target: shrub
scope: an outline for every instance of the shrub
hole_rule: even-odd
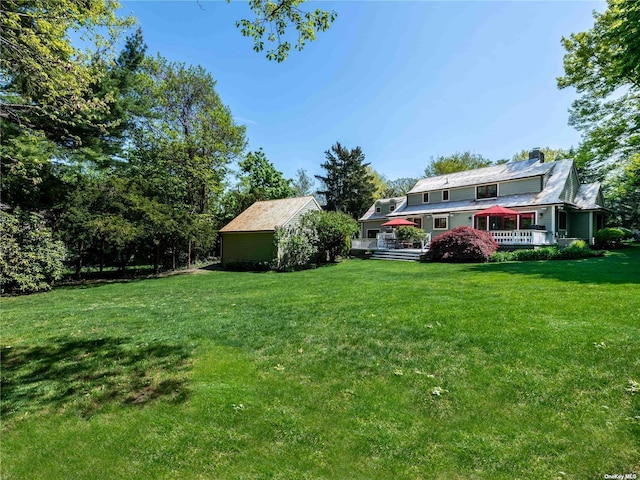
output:
[[[317,234],[312,230],[301,225],[297,225],[293,227],[283,228],[277,228],[274,235],[274,241],[278,252],[273,264],[274,269],[280,271],[290,271],[304,268],[312,264],[317,256]]]
[[[620,248],[623,246],[622,243],[626,236],[625,232],[618,228],[604,228],[597,231],[594,236],[595,244],[598,248],[611,249]]]
[[[347,214],[340,212],[312,211],[303,215],[300,220],[300,224],[302,228],[307,229],[313,232],[313,239],[317,254],[316,259],[319,264],[330,262],[334,262],[338,256],[347,255],[351,247],[350,238],[358,232],[358,223]]]
[[[634,238],[634,232],[630,229],[623,227],[614,227],[622,231],[624,235],[623,240],[629,240]]]
[[[412,242],[417,243],[427,238],[426,232],[419,228],[411,226],[401,226],[396,229],[396,239],[401,242]]]
[[[513,252],[513,259],[517,261],[547,260],[559,258],[559,249],[554,246],[547,246],[534,249],[530,249],[516,250]]]
[[[576,240],[570,244],[567,248],[560,250],[556,246],[543,247],[535,249],[529,249],[517,250],[509,252],[496,252],[490,257],[489,261],[494,262],[517,261],[559,260],[564,259],[578,259],[603,256],[605,252],[598,250],[591,250],[583,240]]]
[[[449,231],[437,236],[431,243],[427,259],[436,261],[449,262],[479,262],[488,261],[489,257],[497,251],[498,245],[488,232],[477,230],[467,226],[459,226]]]
[[[42,218],[36,214],[29,214],[0,212],[0,231],[2,231],[2,239],[0,250],[0,282],[3,293],[12,291],[33,292],[50,289],[54,281],[62,278],[64,267],[63,263],[66,253],[64,245],[59,241],[54,240],[50,230],[46,227]]]

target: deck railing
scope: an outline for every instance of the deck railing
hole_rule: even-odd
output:
[[[547,240],[547,232],[538,230],[498,230],[494,231],[489,231],[495,240],[500,245],[544,245],[552,243]]]
[[[426,239],[421,241],[419,246],[414,246],[413,242],[409,247],[404,247],[398,243],[394,232],[383,232],[378,234],[375,239],[351,239],[351,249],[364,250],[386,249],[403,248],[418,248],[421,250],[426,250],[431,240],[431,235],[429,232]]]
[[[377,239],[373,238],[374,239],[370,239],[351,239],[351,248],[358,250],[369,250],[377,248]]]

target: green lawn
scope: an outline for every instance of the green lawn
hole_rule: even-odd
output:
[[[210,272],[137,281],[59,288],[44,294],[2,299],[2,410],[1,477],[8,479],[247,479],[256,478],[419,479],[604,478],[604,474],[640,473],[640,385],[640,326],[640,247],[589,260],[470,265],[427,264],[353,260],[321,269],[286,274]]]

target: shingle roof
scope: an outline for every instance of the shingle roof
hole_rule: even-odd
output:
[[[604,205],[598,205],[598,195],[600,191],[600,182],[585,184],[580,185],[574,201],[576,206],[581,209],[595,209],[604,208]]]
[[[530,177],[533,171],[537,175],[549,173],[545,186],[540,193],[525,193],[480,200],[472,199],[442,203],[423,204],[397,209],[385,217],[403,216],[415,214],[429,214],[462,211],[470,211],[483,209],[497,204],[508,208],[527,207],[567,203],[562,197],[567,180],[573,166],[573,160],[561,160],[540,165],[536,159],[536,165],[532,165],[532,161],[514,162],[520,164],[529,163],[529,167],[524,166],[520,169],[512,169],[509,179]],[[582,196],[592,198],[598,194],[599,185],[586,189],[581,185],[574,203],[580,208],[584,208],[583,204],[590,202],[591,205],[595,204],[595,200],[579,200]],[[470,174],[479,170],[475,170],[467,172],[465,179],[476,179],[485,177],[484,173],[476,177]],[[489,170],[495,167],[489,167],[481,170]],[[482,183],[480,180],[469,184]],[[506,174],[499,178],[506,178]]]
[[[553,168],[556,162],[541,163],[537,158],[527,160],[507,163],[483,168],[459,172],[426,178],[418,181],[409,193],[418,193],[430,191],[505,181],[525,178],[535,176],[543,175]]]
[[[310,202],[317,203],[314,197],[310,196],[300,197],[266,201],[260,201],[253,204],[220,230],[221,233],[236,232],[274,231],[276,227],[284,225],[290,220],[302,209]]]

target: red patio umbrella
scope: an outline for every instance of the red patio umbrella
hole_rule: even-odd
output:
[[[500,217],[515,216],[519,214],[517,211],[497,205],[488,208],[474,214],[476,216],[496,216]]]
[[[401,218],[396,218],[382,224],[381,226],[387,227],[406,226],[416,226],[417,224],[408,220]]]

